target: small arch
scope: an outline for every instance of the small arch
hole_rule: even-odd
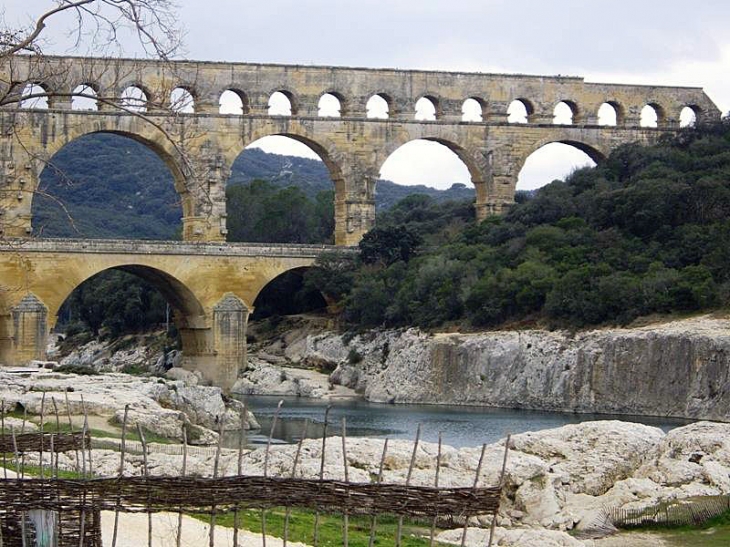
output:
[[[558,125],[573,125],[577,111],[576,105],[570,101],[560,101],[555,107],[553,111],[553,124]]]
[[[679,119],[680,123],[680,127],[691,127],[695,126],[701,114],[701,110],[695,105],[688,105],[681,110]]]
[[[436,121],[439,117],[439,102],[435,97],[429,96],[423,96],[415,103],[415,119],[421,121]]]
[[[219,113],[226,115],[243,115],[249,113],[250,109],[248,98],[246,94],[239,90],[230,88],[222,92],[219,99]]]
[[[195,112],[195,100],[191,91],[183,87],[177,87],[170,92],[170,107],[173,112],[178,113],[184,113],[186,114]]]
[[[41,83],[28,83],[23,89],[21,93],[21,100],[19,104],[20,108],[28,109],[45,110],[50,107],[49,92]]]
[[[268,114],[271,116],[292,116],[296,115],[296,106],[293,94],[290,92],[284,90],[280,90],[272,93],[270,96],[268,103]]]
[[[640,127],[656,128],[662,125],[665,120],[664,111],[661,106],[655,103],[649,103],[643,107],[640,117]]]
[[[600,126],[617,126],[622,121],[621,110],[619,104],[614,102],[610,101],[608,102],[604,102],[599,108],[597,112],[598,124]]]
[[[71,109],[78,111],[98,111],[98,103],[97,99],[98,95],[97,90],[90,84],[80,84],[73,89],[71,101]]]
[[[462,106],[462,121],[467,122],[483,122],[484,116],[485,104],[481,99],[470,97],[465,100]]]
[[[342,114],[342,102],[340,97],[335,94],[330,92],[322,95],[318,103],[318,117],[330,117],[339,118]]]
[[[146,112],[147,110],[149,98],[148,94],[139,86],[135,85],[129,85],[120,93],[121,102],[121,106],[126,109],[135,112]]]
[[[530,118],[534,113],[534,107],[532,103],[526,99],[520,98],[512,101],[509,106],[507,111],[508,117],[508,123],[521,124],[525,124],[529,123]]]
[[[391,101],[387,95],[381,94],[375,94],[367,101],[366,106],[367,119],[387,119],[390,117],[391,107]]]

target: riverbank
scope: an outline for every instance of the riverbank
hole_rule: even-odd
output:
[[[369,401],[396,403],[458,404],[586,413],[623,414],[730,421],[730,318],[705,316],[629,329],[604,329],[575,333],[533,330],[484,332],[471,334],[427,333],[415,329],[375,331],[355,336],[330,332],[309,336],[301,361],[333,370],[330,376],[332,383],[353,389]]]
[[[498,546],[549,546],[590,547],[602,543],[577,539],[572,533],[589,533],[599,522],[603,528],[607,508],[651,508],[664,501],[730,494],[730,425],[702,422],[675,429],[666,434],[656,427],[605,420],[512,436],[498,520]],[[343,459],[341,438],[328,438],[325,449],[325,478],[342,480],[347,466],[349,481],[369,483],[378,474],[384,439],[347,438],[347,460]],[[415,453],[413,469],[409,471],[414,448],[413,441],[394,440],[389,443],[383,467],[383,482],[404,483],[409,475],[412,485],[431,486],[435,480],[438,445],[421,441]],[[482,450],[478,447],[457,449],[443,445],[439,469],[439,484],[446,487],[472,486]],[[270,476],[290,476],[297,446],[272,446],[267,457],[265,448],[244,451],[242,463],[245,474]],[[322,440],[307,440],[303,442],[295,476],[312,479],[319,477],[322,454]],[[500,476],[505,439],[486,446],[479,484],[485,486],[497,484]],[[183,456],[153,449],[146,457],[148,472],[153,475],[177,476],[182,468]],[[119,454],[115,450],[95,449],[91,460],[94,474],[113,477],[118,472]],[[215,449],[187,455],[187,471],[198,476],[211,476],[215,463]],[[238,465],[239,451],[222,449],[217,468],[221,475],[235,475]],[[492,522],[489,515],[474,519],[466,545],[484,545],[478,541]],[[131,450],[125,461],[125,475],[142,475],[145,456]],[[461,524],[453,523],[452,530],[441,530],[439,540],[460,543]],[[75,454],[60,454],[59,465],[69,469],[75,469]],[[25,462],[32,465],[36,460],[29,456]]]

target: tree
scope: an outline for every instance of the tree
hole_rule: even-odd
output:
[[[169,0],[53,0],[37,17],[34,22],[23,27],[0,26],[0,106],[17,104],[23,101],[75,95],[113,104],[119,107],[117,98],[91,96],[87,91],[64,93],[51,89],[33,88],[32,93],[22,94],[25,88],[18,85],[60,76],[58,65],[46,56],[44,33],[65,15],[73,18],[72,28],[67,29],[74,38],[76,49],[80,50],[83,46],[91,55],[108,57],[131,49],[122,42],[128,37],[148,56],[168,61],[180,48],[182,34],[178,25],[173,3]],[[108,63],[101,62],[98,69],[103,70]],[[17,73],[24,73],[24,80],[18,80]]]

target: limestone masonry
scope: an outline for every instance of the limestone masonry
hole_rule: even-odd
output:
[[[624,142],[650,143],[678,129],[681,110],[689,107],[699,120],[719,119],[720,111],[700,88],[586,83],[582,78],[331,67],[64,57],[13,56],[0,65],[0,81],[13,82],[0,102],[0,237],[4,238],[0,258],[0,361],[13,365],[44,357],[45,337],[64,298],[87,278],[109,268],[125,269],[154,283],[177,309],[176,321],[183,334],[184,362],[221,386],[230,387],[246,354],[245,326],[254,298],[264,285],[287,270],[308,267],[322,249],[261,247],[252,255],[224,242],[227,234],[225,188],[233,162],[248,145],[265,136],[284,135],[305,143],[318,153],[329,170],[335,189],[335,244],[353,246],[373,226],[375,182],[388,155],[415,138],[436,141],[452,149],[468,167],[476,192],[477,218],[504,212],[513,202],[517,177],[529,154],[555,141],[578,147],[598,162]],[[171,170],[183,209],[183,244],[23,242],[32,232],[32,201],[43,169],[58,150],[80,136],[105,131],[131,137],[155,150]],[[30,83],[49,92],[48,109],[29,108],[19,100]],[[72,95],[81,84],[97,98],[97,110],[73,110]],[[269,99],[274,92],[282,92],[291,102],[291,116],[269,115]],[[241,101],[241,115],[219,114],[219,99],[224,91],[234,92]],[[340,117],[323,117],[318,114],[319,99],[327,93],[340,101]],[[376,95],[388,105],[388,119],[368,118],[367,102]],[[416,101],[426,97],[436,110],[433,122],[414,119]],[[481,106],[481,121],[462,121],[462,105],[471,98]],[[527,113],[527,124],[508,123],[508,107],[515,101],[521,102]],[[174,90],[184,90],[190,97],[191,112],[183,112],[170,105]],[[569,125],[553,124],[554,107],[564,102],[573,113]],[[616,125],[598,125],[598,109],[608,103],[616,113]],[[640,112],[648,104],[657,114],[657,128],[640,127]],[[131,85],[145,96],[142,102],[122,98]]]

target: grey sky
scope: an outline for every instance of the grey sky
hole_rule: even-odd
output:
[[[181,22],[186,29],[186,57],[194,59],[478,71],[577,75],[593,81],[703,86],[724,113],[730,106],[730,3],[726,0],[615,0],[606,3],[593,0],[341,0],[267,0],[263,2],[245,2],[241,0],[178,0]],[[438,159],[435,165],[426,166],[422,173],[414,172],[410,161],[382,173],[404,183],[426,178],[429,184],[467,182],[464,167]],[[6,19],[11,22],[27,14],[37,13],[52,3],[48,0],[11,0],[5,4]],[[538,180],[558,176],[571,167],[549,153],[536,166]],[[47,31],[62,50],[62,24]]]

